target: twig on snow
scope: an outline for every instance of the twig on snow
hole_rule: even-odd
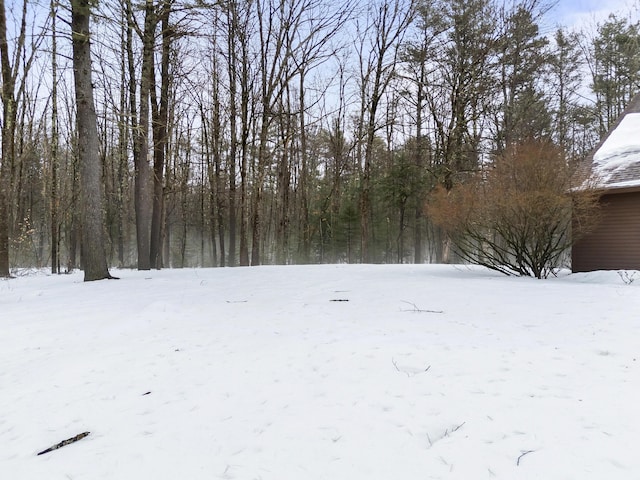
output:
[[[522,452],[520,456],[517,459],[516,465],[519,466],[520,464],[521,459],[525,456],[531,453],[533,453],[536,451],[534,450],[528,450],[523,452]]]
[[[398,366],[395,360],[395,359],[392,358],[392,363],[397,371],[406,374],[408,378],[409,376],[409,374],[405,371],[401,370]]]
[[[622,270],[617,272],[623,282],[628,285],[632,284],[635,281],[636,277],[637,271],[630,272],[628,271]]]
[[[427,366],[423,371],[409,372],[400,368],[395,360],[395,359],[392,358],[392,363],[397,371],[401,373],[403,373],[409,377],[415,376],[415,375],[428,372],[431,367],[431,365]]]
[[[63,447],[72,443],[74,443],[84,438],[90,434],[90,432],[84,432],[65,440],[36,454],[39,456],[45,454]]]
[[[462,422],[462,423],[452,429],[451,433],[453,433],[457,431],[463,426],[464,426],[466,422]]]
[[[466,422],[464,422],[452,428],[451,432],[449,432],[449,429],[446,429],[444,434],[442,438],[448,437],[450,434],[455,432],[459,430]]]
[[[445,313],[441,310],[427,310],[419,308],[417,305],[411,302],[406,301],[402,301],[402,302],[412,306],[414,308],[412,309],[408,309],[402,310],[403,312],[422,313],[429,313],[440,314]]]
[[[451,430],[448,428],[440,435],[433,439],[430,437],[429,433],[426,434],[428,442],[429,442],[429,448],[433,447],[434,444],[439,441],[450,436],[452,434],[456,432],[465,425],[466,422],[462,422],[462,423],[458,425],[451,428]]]

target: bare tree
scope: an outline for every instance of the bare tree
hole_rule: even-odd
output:
[[[150,89],[152,110],[153,136],[153,200],[151,224],[150,253],[150,265],[155,268],[162,268],[162,235],[163,207],[164,194],[163,189],[163,182],[165,163],[165,158],[168,140],[169,90],[171,80],[169,68],[173,41],[176,34],[173,27],[169,24],[171,10],[173,6],[173,0],[163,0],[158,17],[161,30],[162,45],[161,50],[160,72],[161,76],[159,98],[156,92],[155,75]],[[150,69],[152,76],[154,68]]]
[[[369,6],[370,22],[363,33],[359,45],[359,56],[360,108],[358,124],[358,159],[362,161],[362,170],[360,204],[361,248],[361,261],[365,263],[372,261],[370,249],[371,231],[371,178],[374,143],[377,131],[382,127],[377,116],[381,101],[391,81],[395,77],[401,43],[413,14],[414,2],[404,2],[397,0],[383,0]]]
[[[57,87],[58,78],[57,65],[57,24],[56,19],[58,6],[55,0],[52,0],[50,4],[52,24],[52,42],[51,63],[52,83],[51,102],[52,106],[51,113],[51,196],[51,214],[50,218],[51,224],[51,272],[55,274],[59,272],[59,224],[58,214],[59,206],[58,183],[58,149],[59,145],[58,126],[58,110]]]
[[[261,261],[260,248],[263,228],[260,207],[263,193],[262,188],[267,173],[269,157],[271,153],[270,138],[271,128],[282,114],[287,115],[293,112],[282,112],[278,107],[286,104],[285,98],[291,82],[303,69],[307,68],[323,54],[327,41],[344,22],[345,16],[341,8],[328,11],[320,0],[288,0],[283,2],[271,0],[257,0],[256,11],[258,21],[259,47],[258,61],[260,74],[259,95],[260,108],[257,146],[256,175],[252,200],[252,240],[251,263],[257,266]],[[305,65],[298,63],[301,59],[306,61]]]
[[[7,22],[5,4],[4,0],[0,0],[0,73],[2,80],[0,95],[3,105],[3,119],[0,131],[1,139],[2,160],[0,164],[0,277],[9,276],[9,241],[11,230],[11,211],[9,206],[13,187],[13,173],[16,169],[16,140],[17,120],[19,99],[25,100],[27,79],[43,37],[42,33],[34,36],[28,52],[26,47],[27,29],[28,0],[23,0],[20,12],[20,23],[15,35],[13,54],[11,54],[7,34]]]
[[[156,11],[153,0],[145,0],[145,8],[144,31],[137,30],[142,39],[143,48],[140,80],[138,122],[134,127],[135,135],[134,161],[135,181],[134,198],[135,203],[138,270],[149,270],[151,266],[150,235],[152,210],[151,171],[148,161],[149,143],[150,97],[153,80],[155,35],[157,24]],[[135,85],[135,76],[130,79],[131,85]],[[134,72],[134,65],[130,64],[130,72]],[[130,6],[130,15],[132,15]]]
[[[72,0],[72,34],[74,77],[77,106],[78,154],[80,165],[82,220],[82,260],[84,271],[84,281],[91,281],[112,278],[108,271],[104,238],[104,223],[102,181],[102,168],[99,155],[99,142],[95,107],[93,95],[92,70],[90,40],[90,0]]]
[[[14,134],[16,111],[14,94],[15,84],[15,76],[10,57],[7,38],[7,25],[4,0],[0,0],[0,56],[2,80],[3,119],[1,133],[2,162],[0,166],[0,276],[8,277],[10,273],[9,262],[9,227],[10,223],[8,206],[10,191],[10,170],[14,154]],[[26,9],[26,0],[24,4]]]
[[[200,113],[203,146],[209,186],[209,217],[211,241],[212,265],[225,267],[227,261],[226,254],[226,229],[225,214],[228,210],[227,205],[231,204],[235,206],[235,201],[226,196],[224,155],[227,141],[225,135],[227,124],[224,119],[226,113],[224,101],[224,87],[223,78],[224,74],[221,59],[218,53],[220,48],[218,36],[214,34],[211,40],[211,68],[209,74],[211,78],[207,80],[210,90],[210,113],[207,109],[205,95],[197,95],[197,102]],[[227,157],[227,164],[234,163],[228,167],[235,174],[235,162]],[[214,12],[214,26],[220,26],[218,12]],[[204,204],[204,182],[201,202]],[[232,240],[235,242],[235,232]],[[235,186],[235,179],[231,183]],[[235,211],[233,215],[235,223]]]
[[[249,169],[250,137],[253,121],[253,65],[255,61],[250,51],[250,42],[254,31],[252,14],[254,5],[254,0],[247,1],[231,0],[222,4],[226,25],[226,35],[227,49],[226,53],[229,100],[229,128],[230,132],[228,169],[229,183],[229,232],[228,265],[235,266],[238,261],[241,266],[249,265],[248,219],[249,215]],[[240,214],[239,225],[239,259],[236,258],[236,236],[238,232],[238,210]],[[238,199],[237,176],[238,168],[240,176],[240,190]]]

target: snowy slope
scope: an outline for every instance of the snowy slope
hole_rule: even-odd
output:
[[[322,266],[116,272],[122,280],[83,284],[81,274],[58,276],[35,275],[0,282],[0,479],[22,480],[183,479],[341,480],[510,479],[640,479],[637,443],[640,427],[640,282],[626,284],[616,272],[569,275],[546,281],[502,277],[482,269],[447,266],[342,266]],[[87,430],[92,434],[78,442],[38,457],[37,452]]]

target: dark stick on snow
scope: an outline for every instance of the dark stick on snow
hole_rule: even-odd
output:
[[[465,422],[461,423],[461,424],[457,426],[452,429],[452,433],[458,431],[461,427],[465,425],[466,422]]]
[[[440,314],[445,313],[441,310],[429,310],[421,309],[415,304],[411,302],[406,301],[402,301],[402,303],[405,303],[409,305],[413,306],[413,309],[407,310],[401,310],[405,312],[422,313],[429,313]]]
[[[36,455],[42,455],[58,449],[70,444],[74,443],[88,436],[91,432],[83,432],[71,438],[65,440],[59,443],[40,452]]]
[[[516,465],[519,466],[520,464],[520,460],[526,455],[535,452],[534,450],[527,450],[529,451],[524,451],[517,459],[517,461]]]

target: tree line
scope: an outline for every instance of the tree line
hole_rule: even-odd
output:
[[[80,268],[89,253],[81,229],[96,216],[82,217],[82,205],[101,198],[103,247],[109,266],[146,268],[344,262],[439,262],[453,260],[441,223],[434,222],[425,206],[432,191],[449,191],[516,146],[537,138],[555,145],[570,165],[585,156],[616,119],[637,89],[640,77],[640,23],[620,13],[582,31],[552,24],[554,11],[540,0],[377,0],[373,2],[308,0],[150,0],[41,2],[0,0],[0,54],[2,114],[0,180],[0,276],[8,276],[12,268],[49,265],[54,273]],[[78,37],[71,15],[80,2],[90,9],[91,74],[96,116],[98,184],[82,182],[84,126],[74,81],[72,39]]]

